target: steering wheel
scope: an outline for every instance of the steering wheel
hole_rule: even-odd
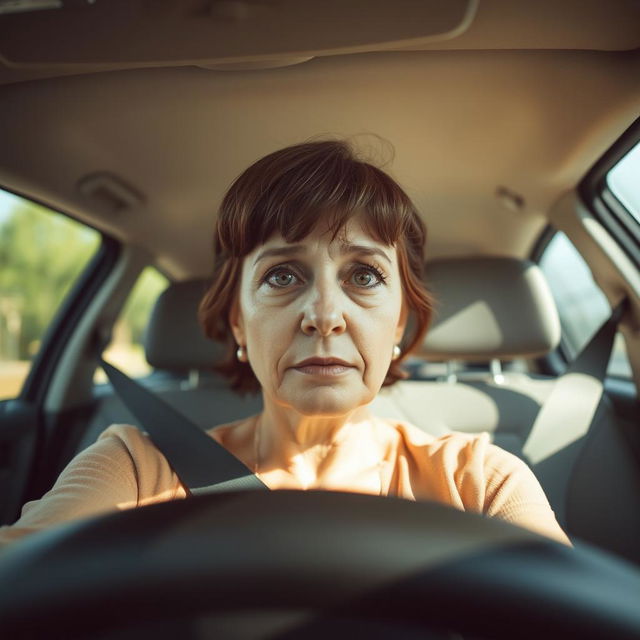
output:
[[[327,638],[329,633],[365,635],[369,638],[481,637],[502,638],[576,637],[580,638],[640,638],[640,572],[623,562],[583,544],[572,549],[505,522],[441,505],[347,493],[311,491],[275,491],[216,494],[159,504],[60,526],[25,539],[0,559],[0,636],[10,637],[175,638]]]

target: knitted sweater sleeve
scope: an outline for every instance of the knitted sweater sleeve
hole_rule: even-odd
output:
[[[571,545],[570,540],[560,526],[539,482],[527,464],[516,456],[490,443],[487,437],[481,437],[476,442],[482,462],[484,481],[483,512],[489,516],[495,516],[512,523],[529,529],[565,544]]]
[[[20,517],[13,525],[0,527],[0,550],[15,541],[27,535],[60,523],[179,497],[179,482],[165,459],[142,432],[130,425],[113,425],[104,432],[94,444],[76,456],[62,472],[52,488],[39,499],[24,504]]]

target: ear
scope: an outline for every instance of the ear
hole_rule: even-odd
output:
[[[236,296],[231,306],[228,318],[229,324],[235,340],[238,345],[246,346],[246,337],[244,327],[244,322],[238,298]]]
[[[400,344],[405,331],[408,319],[409,313],[409,307],[403,299],[402,307],[397,327],[395,333],[394,340],[394,344]]]

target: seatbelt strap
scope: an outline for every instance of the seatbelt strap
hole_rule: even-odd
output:
[[[538,413],[523,449],[525,455],[543,486],[560,524],[564,524],[566,505],[566,492],[572,470],[593,423],[603,392],[606,373],[618,324],[628,305],[626,297],[615,308],[608,319],[558,380]]]
[[[128,377],[120,371],[100,358],[99,362],[120,399],[140,423],[141,427],[148,433],[153,443],[165,457],[190,495],[227,491],[266,489],[269,488],[237,458],[200,428],[150,391]]]

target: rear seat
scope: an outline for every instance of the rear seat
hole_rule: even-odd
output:
[[[382,390],[371,406],[374,414],[406,420],[436,436],[453,431],[488,432],[495,443],[529,463],[546,492],[560,522],[570,532],[589,539],[589,532],[600,524],[598,515],[588,508],[589,487],[572,486],[570,499],[582,506],[579,517],[570,522],[564,505],[568,490],[567,471],[576,464],[573,445],[540,460],[536,453],[537,444],[530,439],[531,429],[540,408],[552,390],[557,379],[504,368],[500,364],[540,356],[555,348],[560,338],[560,326],[554,302],[541,270],[533,263],[507,258],[440,260],[428,265],[427,280],[438,302],[433,324],[417,358],[409,363],[414,378]],[[172,284],[158,299],[147,331],[145,348],[148,361],[157,371],[143,383],[203,428],[248,416],[262,410],[261,397],[254,395],[242,397],[231,391],[225,380],[211,371],[211,364],[221,357],[220,346],[203,337],[195,313],[207,283],[201,279]],[[136,422],[107,386],[103,390],[79,448],[87,447],[110,423]],[[615,420],[608,398],[602,398],[591,429],[608,435]],[[444,375],[429,375],[434,362],[444,362],[448,370]],[[626,455],[620,444],[614,444],[614,458]],[[624,498],[631,505],[634,499],[632,493]]]

